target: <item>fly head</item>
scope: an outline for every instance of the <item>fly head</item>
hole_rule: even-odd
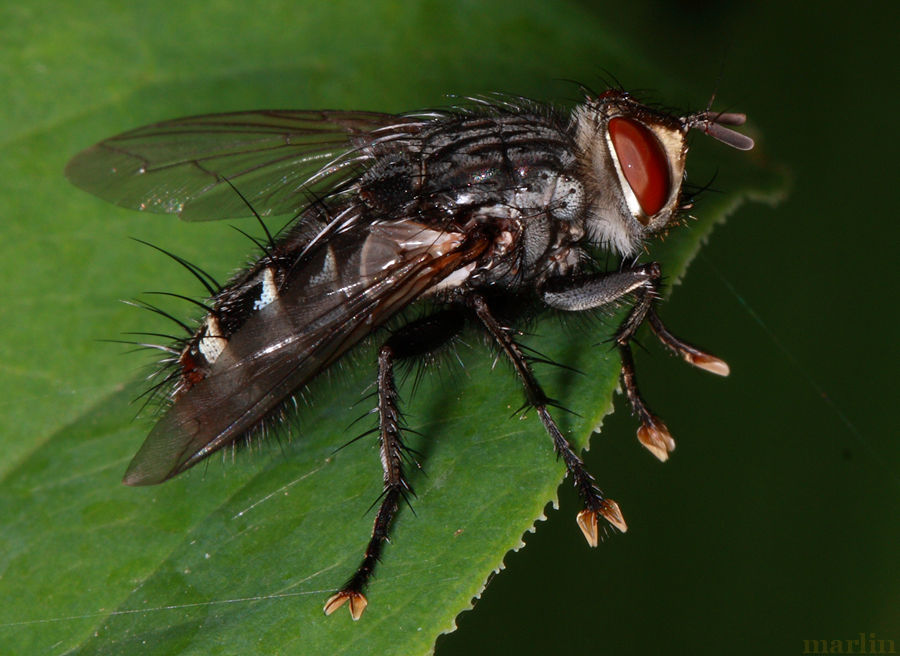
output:
[[[580,168],[585,178],[589,201],[585,227],[591,242],[627,257],[637,253],[645,239],[666,229],[678,214],[688,146],[687,135],[691,129],[699,129],[728,145],[743,150],[752,148],[753,140],[723,126],[743,124],[744,114],[718,114],[705,111],[683,117],[677,117],[641,104],[624,91],[610,90],[588,100],[576,109],[573,119],[576,142],[579,148]]]

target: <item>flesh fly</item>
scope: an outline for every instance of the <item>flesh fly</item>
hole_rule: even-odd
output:
[[[182,261],[209,289],[206,315],[185,339],[165,348],[171,354],[164,412],[127,469],[123,482],[130,485],[160,484],[257,430],[315,378],[364,340],[377,339],[377,414],[384,487],[370,540],[359,568],[324,605],[329,614],[347,602],[353,619],[359,619],[367,604],[365,593],[400,503],[412,493],[406,470],[408,461],[394,372],[397,362],[429,354],[455,338],[467,325],[480,329],[511,364],[585,505],[576,520],[591,547],[598,544],[598,521],[624,531],[628,528],[617,504],[603,493],[557,426],[547,397],[513,328],[518,318],[544,310],[583,312],[629,303],[631,309],[613,337],[621,357],[623,387],[640,424],[638,439],[661,461],[675,448],[666,424],[651,412],[638,391],[629,343],[639,327],[647,322],[661,342],[692,365],[727,376],[727,364],[670,334],[655,311],[662,272],[657,262],[638,263],[646,241],[672,227],[685,205],[682,195],[689,131],[698,130],[742,151],[754,146],[749,138],[727,127],[743,124],[744,115],[706,111],[680,116],[645,106],[620,89],[588,96],[570,112],[524,99],[499,96],[472,100],[464,107],[400,115],[347,111],[261,111],[199,116],[157,123],[107,139],[75,156],[65,171],[74,184],[120,206],[175,215],[190,221],[291,214],[296,217],[282,233],[263,244],[260,259],[224,286],[215,286],[198,268]],[[383,329],[412,306],[428,308],[395,330]],[[612,258],[619,262],[611,271],[599,264]]]

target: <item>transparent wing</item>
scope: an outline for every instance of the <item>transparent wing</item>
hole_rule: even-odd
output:
[[[178,214],[184,220],[197,221],[249,216],[249,207],[225,180],[232,182],[259,215],[297,213],[308,201],[308,193],[326,193],[354,174],[355,164],[368,158],[366,145],[415,132],[426,119],[369,112],[343,111],[253,111],[188,117],[145,126],[102,141],[76,155],[66,166],[66,176],[77,186],[117,205],[150,212]]]

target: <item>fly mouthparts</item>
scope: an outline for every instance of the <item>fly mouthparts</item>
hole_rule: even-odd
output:
[[[723,112],[719,113],[706,111],[691,115],[684,119],[688,129],[700,129],[706,134],[723,143],[739,150],[751,150],[755,145],[753,139],[748,136],[723,126],[736,126],[743,125],[746,121],[746,115],[742,113]]]

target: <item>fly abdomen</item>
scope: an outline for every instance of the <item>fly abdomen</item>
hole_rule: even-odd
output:
[[[172,403],[148,437],[127,471],[124,482],[135,485],[154,484],[170,478],[258,427],[263,419],[379,326],[418,297],[458,270],[463,270],[484,251],[482,246],[469,244],[461,234],[433,230],[412,221],[401,221],[380,225],[359,225],[311,247],[264,257],[249,274],[220,293],[213,310],[186,347],[181,360],[181,382],[172,395]],[[234,328],[226,332],[221,327],[226,325]],[[289,234],[284,243],[293,243]],[[346,212],[360,211],[352,206]]]

